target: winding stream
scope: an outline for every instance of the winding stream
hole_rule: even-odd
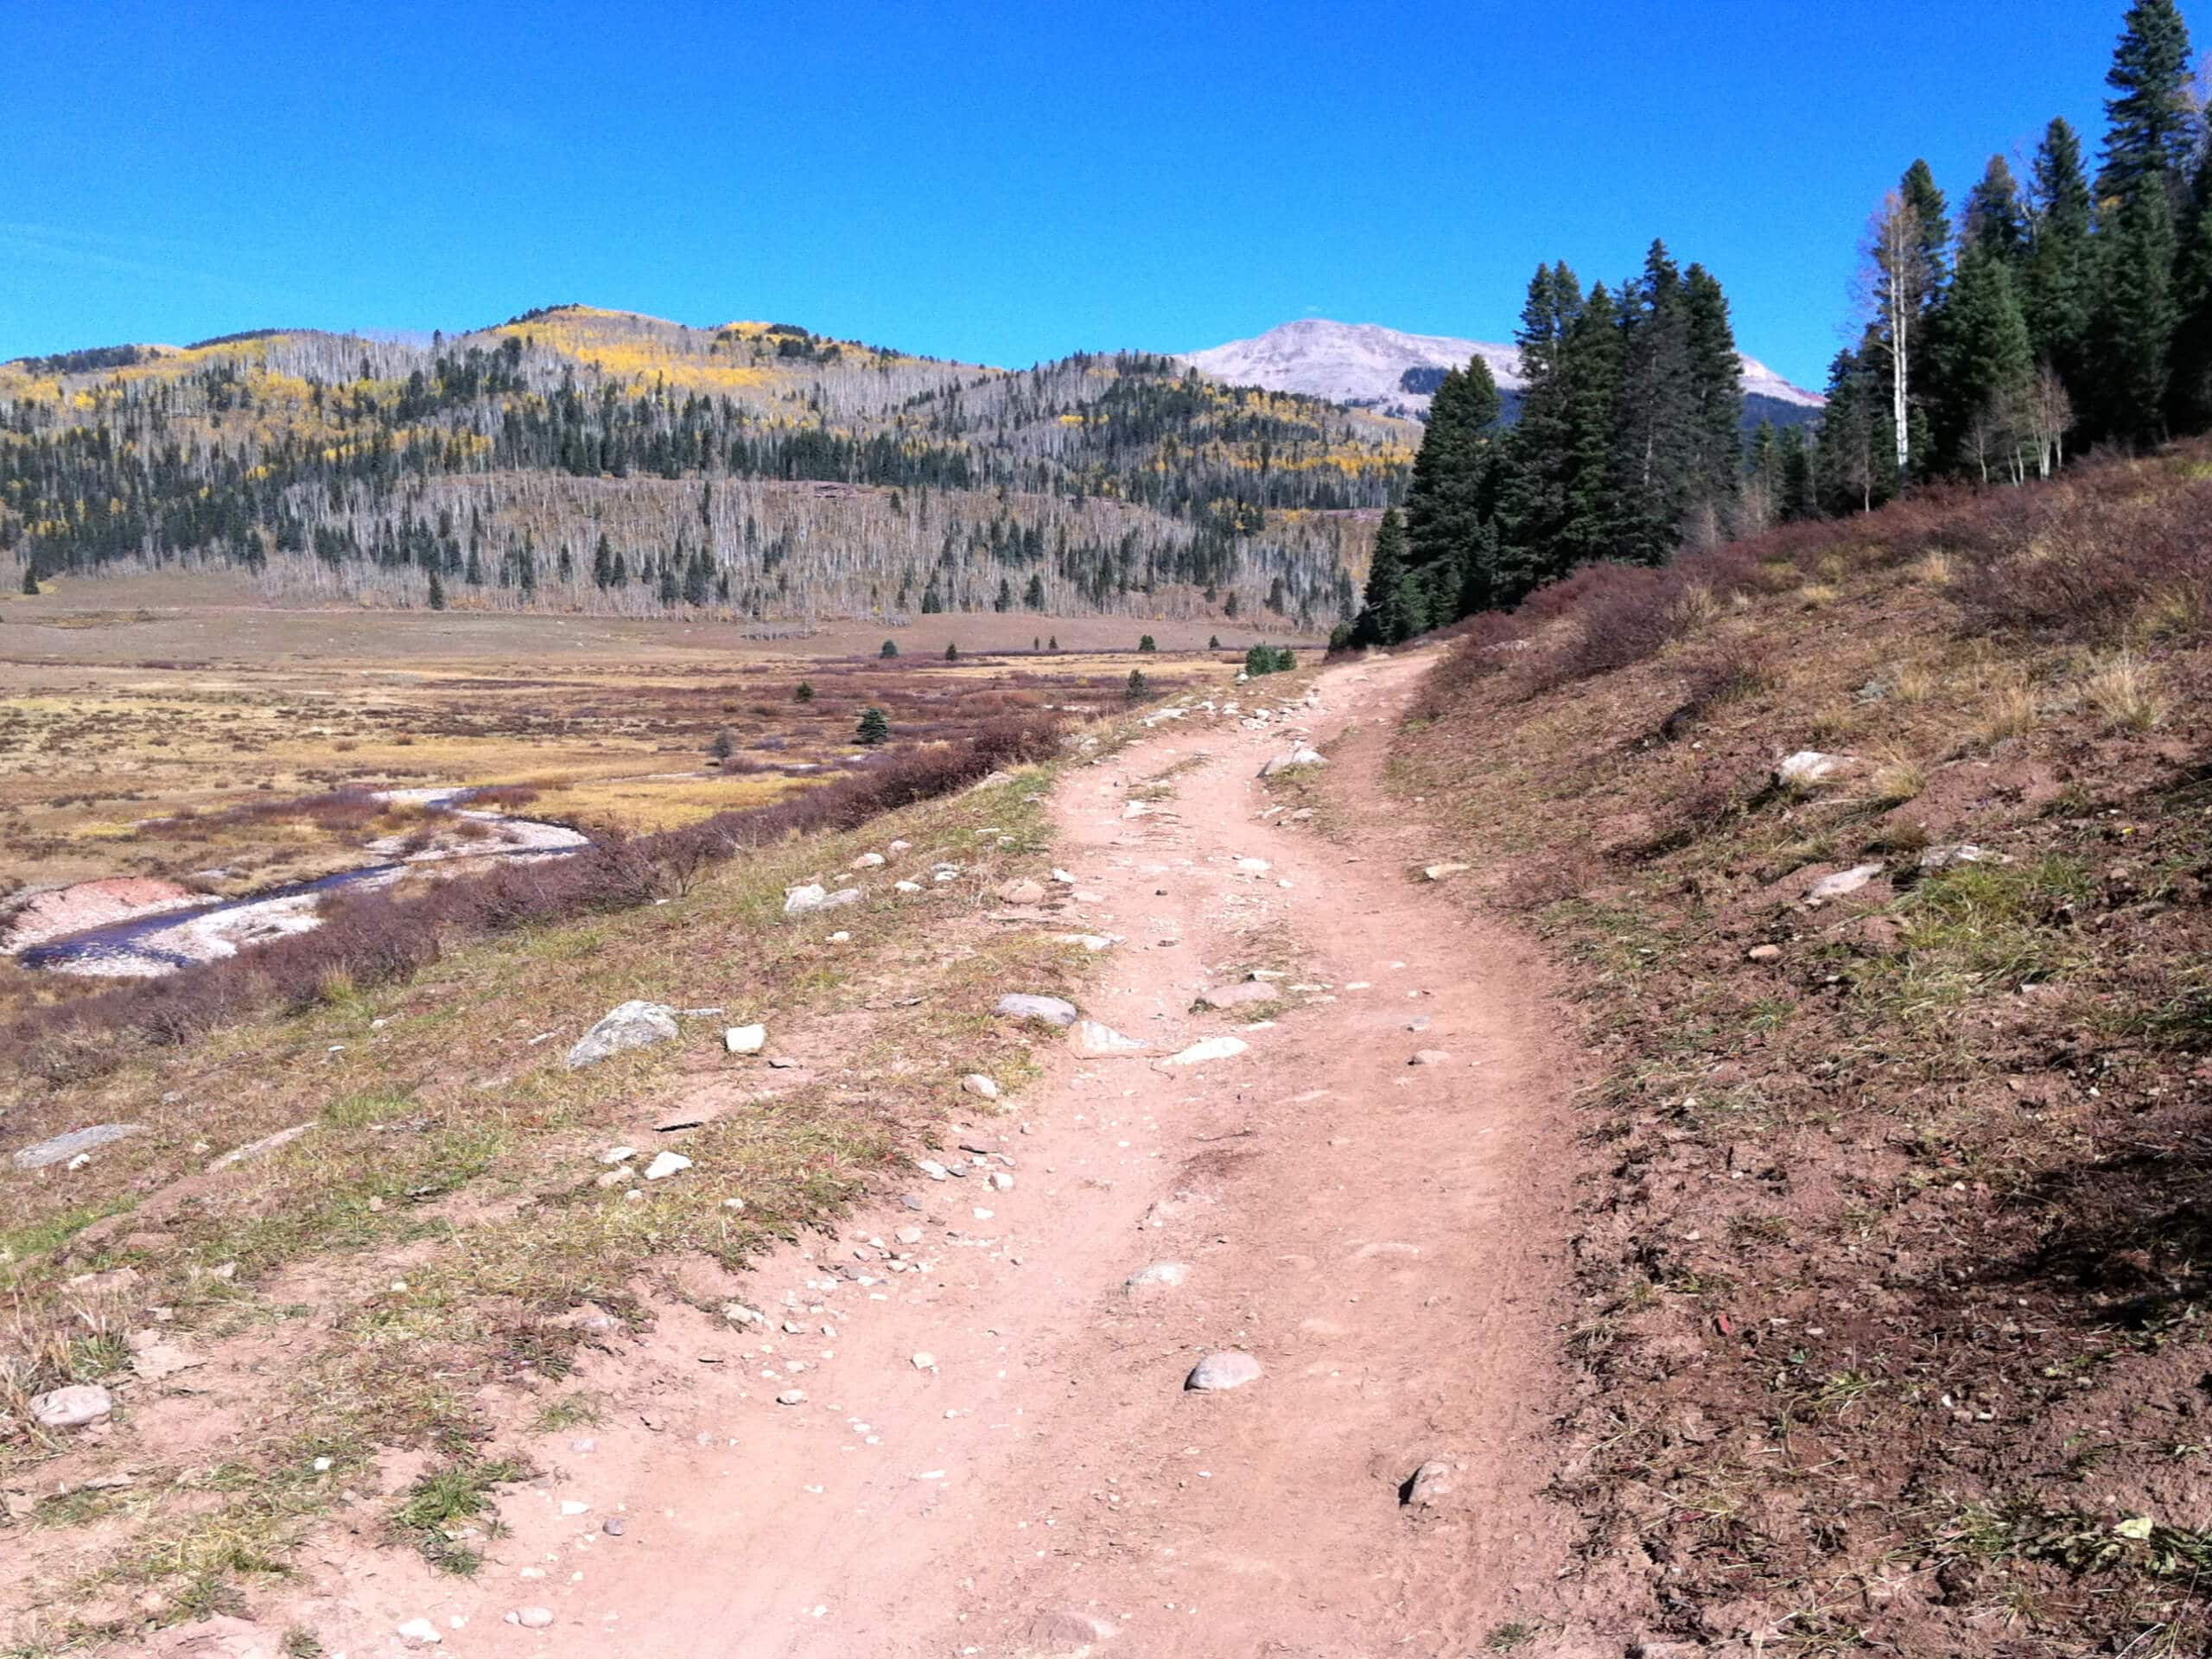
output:
[[[239,950],[318,926],[320,903],[332,893],[388,887],[423,865],[459,859],[560,857],[589,845],[588,836],[566,826],[465,806],[474,788],[381,791],[378,798],[447,810],[457,817],[493,825],[505,845],[467,843],[423,851],[252,893],[192,904],[159,903],[118,918],[28,944],[13,953],[22,967],[90,976],[149,977],[236,954]],[[390,841],[371,844],[372,852],[397,850]]]

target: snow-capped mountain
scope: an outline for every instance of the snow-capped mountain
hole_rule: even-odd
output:
[[[1442,373],[1479,355],[1488,362],[1501,390],[1510,396],[1523,389],[1516,347],[1452,337],[1414,334],[1372,324],[1346,324],[1322,319],[1300,319],[1277,327],[1254,339],[1233,341],[1180,357],[1211,378],[1229,383],[1300,393],[1408,416],[1422,416]],[[1747,355],[1741,359],[1748,416],[1785,421],[1805,419],[1825,404],[1821,396],[1796,386]]]

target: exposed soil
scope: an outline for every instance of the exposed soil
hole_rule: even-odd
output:
[[[1368,817],[1351,845],[1292,826],[1255,775],[1286,734],[1220,720],[1174,723],[1065,780],[1054,805],[1074,899],[1058,912],[1071,929],[1122,936],[1084,1012],[1147,1046],[1142,1054],[1087,1059],[1053,1042],[1044,1080],[954,1129],[935,1157],[964,1173],[938,1180],[918,1170],[824,1236],[768,1257],[741,1280],[702,1266],[696,1305],[663,1305],[645,1336],[601,1335],[576,1379],[609,1402],[599,1424],[502,1439],[542,1472],[499,1498],[505,1525],[475,1579],[443,1578],[384,1539],[371,1507],[309,1548],[295,1594],[251,1627],[201,1624],[168,1632],[158,1651],[247,1650],[296,1624],[334,1655],[399,1651],[401,1623],[429,1618],[454,1654],[839,1656],[982,1654],[1459,1656],[1498,1643],[1541,1653],[1618,1651],[1603,1569],[1560,1581],[1575,1521],[1541,1495],[1554,1476],[1552,1426],[1573,1385],[1558,1341],[1566,1318],[1573,1052],[1561,1039],[1542,966],[1513,939],[1468,919],[1408,869],[1433,850]],[[1335,746],[1327,790],[1340,808],[1378,799],[1379,732],[1426,663],[1419,657],[1325,672],[1309,731]],[[1223,1349],[1252,1355],[1265,1374],[1231,1393],[1185,1390],[1195,1362]],[[1282,975],[1268,1003],[1214,1012],[1196,1000],[1259,969]],[[1192,1066],[1158,1064],[1191,1042],[1234,1034],[1246,1052]],[[1402,1501],[1415,1470],[1441,1462],[1450,1490],[1426,1506]],[[1182,1285],[1133,1294],[1124,1281],[1160,1261],[1188,1265]],[[740,1325],[708,1311],[728,1296],[767,1316]],[[544,1630],[502,1624],[510,1611],[545,1607]]]

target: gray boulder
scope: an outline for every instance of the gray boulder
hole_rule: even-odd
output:
[[[1263,779],[1295,767],[1326,766],[1326,758],[1310,747],[1301,745],[1270,759],[1263,765],[1259,775]]]
[[[1263,1373],[1260,1363],[1251,1355],[1237,1351],[1225,1351],[1205,1356],[1188,1375],[1185,1387],[1191,1391],[1224,1391],[1239,1388],[1259,1379]]]
[[[16,1170],[31,1171],[63,1161],[144,1130],[145,1126],[129,1123],[105,1123],[72,1131],[20,1149],[12,1154],[12,1162]]]
[[[62,1429],[83,1427],[105,1419],[113,1410],[113,1402],[107,1389],[98,1385],[82,1384],[66,1387],[32,1397],[29,1402],[33,1420],[42,1427]]]
[[[666,1005],[632,1000],[618,1007],[595,1024],[569,1051],[565,1059],[568,1069],[580,1069],[625,1051],[676,1039],[679,1033],[674,1010]]]
[[[1038,1020],[1064,1028],[1071,1026],[1078,1017],[1078,1011],[1073,1004],[1061,998],[1027,994],[1008,994],[1001,997],[995,1006],[995,1012],[1001,1016]]]

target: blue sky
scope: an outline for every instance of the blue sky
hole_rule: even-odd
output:
[[[0,358],[130,340],[179,341],[258,326],[454,331],[569,299],[706,323],[759,317],[944,356],[1016,365],[1084,348],[1205,346],[1304,315],[1503,340],[1535,263],[1564,257],[1589,279],[1631,270],[1653,234],[1722,276],[1745,349],[1815,385],[1837,346],[1857,235],[1876,198],[1920,154],[1957,200],[1993,150],[2024,149],[2054,113],[2101,133],[2102,82],[2123,0],[2015,0],[1997,12],[1959,0],[1582,0],[1582,3],[1285,3],[787,5],[186,4],[0,0],[0,51],[16,104],[0,132]]]

